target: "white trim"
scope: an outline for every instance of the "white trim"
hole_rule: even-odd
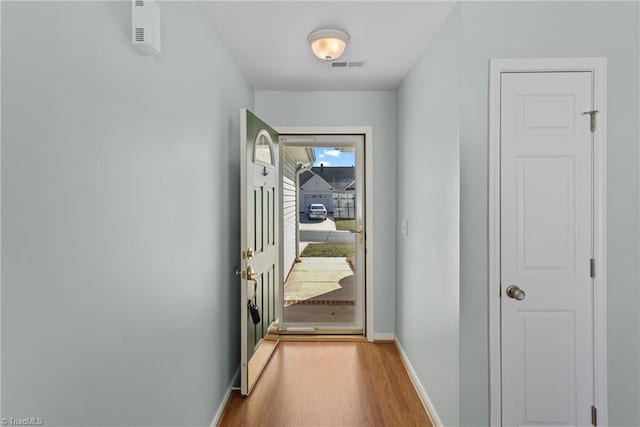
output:
[[[246,244],[249,233],[247,229],[247,214],[248,210],[247,203],[247,175],[246,171],[247,165],[247,133],[247,119],[248,109],[242,108],[240,114],[240,198],[240,247],[243,248]],[[248,346],[246,334],[248,325],[247,320],[246,309],[242,308],[242,300],[246,307],[247,295],[247,287],[244,283],[244,280],[238,280],[238,285],[240,285],[240,304],[241,309],[240,316],[240,333],[241,348],[240,361],[241,378],[240,383],[243,394],[248,394],[249,390],[248,383]],[[241,258],[240,267],[240,271],[246,271],[247,267],[247,260]]]
[[[366,214],[365,223],[366,248],[365,249],[365,280],[366,286],[365,290],[366,318],[365,332],[368,341],[374,342],[374,295],[375,287],[373,263],[373,256],[375,247],[373,229],[374,217],[373,200],[373,151],[372,146],[373,142],[372,131],[372,127],[295,127],[277,126],[273,128],[280,134],[306,134],[310,135],[317,134],[361,134],[365,135],[365,210]]]
[[[395,341],[395,335],[392,333],[375,333],[374,336],[374,341]]]
[[[365,151],[364,147],[365,135],[361,134],[341,134],[331,135],[315,134],[311,136],[291,134],[280,134],[280,148],[281,152],[291,147],[307,147],[311,146],[328,148],[349,147],[354,147],[356,166],[355,171],[356,183],[356,218],[364,220],[366,225],[366,211],[363,206],[365,182],[364,173],[364,165]],[[305,322],[288,322],[283,318],[279,325],[283,329],[289,330],[300,327],[317,331],[324,329],[350,330],[357,334],[364,335],[365,321],[366,316],[365,309],[366,274],[365,270],[360,270],[356,277],[356,300],[354,321],[346,323],[316,324]],[[366,265],[365,259],[364,242],[358,235],[358,249],[356,253],[356,265]],[[332,186],[319,176],[314,176],[305,185],[315,180],[327,186],[326,190],[311,191],[330,197]],[[305,205],[296,200],[296,204],[301,208]],[[358,221],[356,227],[362,227],[362,223]],[[285,284],[284,274],[281,284]],[[280,308],[284,308],[284,304],[280,303]],[[280,173],[283,181],[284,174]],[[279,219],[283,223],[283,216]],[[284,241],[284,234],[280,239]]]
[[[597,127],[594,137],[595,148],[594,171],[595,186],[594,191],[594,253],[597,274],[594,280],[594,357],[595,405],[598,409],[598,425],[608,425],[607,383],[606,310],[606,160],[606,134],[607,117],[606,82],[607,58],[555,58],[551,59],[491,59],[490,64],[489,120],[489,331],[490,381],[490,425],[501,426],[501,401],[500,302],[500,155],[500,81],[501,73],[510,72],[543,72],[588,71],[593,72],[594,90],[594,103],[593,108],[598,110]]]
[[[224,410],[230,398],[236,382],[240,374],[240,368],[238,368],[235,373],[226,391],[210,424],[211,427],[216,427],[221,420]]]
[[[0,189],[2,189],[1,180],[1,164],[2,141],[1,137],[2,133],[1,131],[2,127],[2,110],[0,102]],[[0,247],[0,320],[2,317],[1,303],[2,287],[2,255],[1,244]],[[0,190],[0,242],[2,241],[2,228],[1,211],[2,213],[1,204],[2,199]],[[2,81],[1,77],[2,73],[1,58],[2,55],[0,55],[0,99],[2,99],[1,95],[2,91]],[[1,30],[2,24],[2,1],[0,1],[0,34],[2,34]],[[0,414],[3,414],[2,407],[2,393],[0,387]],[[1,363],[0,366],[0,384],[2,384],[2,374]],[[0,342],[0,354],[2,354],[2,350],[1,339]]]
[[[425,409],[433,427],[443,427],[444,425],[439,417],[435,408],[421,382],[411,363],[400,342],[396,338],[395,343],[401,357],[402,362],[419,397],[424,409]]]

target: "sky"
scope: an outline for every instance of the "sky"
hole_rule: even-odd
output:
[[[334,148],[326,147],[314,147],[316,161],[313,166],[320,166],[320,162],[327,166],[355,166],[354,152],[342,152]]]

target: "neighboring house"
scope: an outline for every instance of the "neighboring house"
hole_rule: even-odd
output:
[[[314,167],[309,171],[302,173],[300,177],[300,188],[299,209],[301,213],[306,211],[307,207],[312,203],[320,203],[324,204],[330,214],[334,214],[334,194],[355,190],[355,167],[325,167],[321,165],[320,167]]]

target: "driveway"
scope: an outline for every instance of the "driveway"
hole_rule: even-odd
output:
[[[314,242],[347,243],[353,243],[355,240],[355,234],[353,234],[348,231],[332,231],[310,230],[302,231],[301,229],[300,234],[300,242]]]
[[[314,219],[310,221],[305,214],[301,212],[300,217],[300,226],[299,224],[300,231],[314,230],[315,231],[336,231],[335,221],[330,217],[323,221]]]
[[[313,242],[348,243],[354,242],[354,235],[349,232],[344,230],[336,230],[335,221],[331,218],[327,218],[327,220],[309,220],[306,216],[306,214],[301,214],[300,221],[300,242]],[[301,245],[301,251],[304,249]]]

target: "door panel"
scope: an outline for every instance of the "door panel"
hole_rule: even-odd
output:
[[[278,234],[278,212],[276,202],[278,195],[279,162],[278,135],[273,129],[248,110],[242,109],[241,115],[241,246],[243,253],[241,259],[242,276],[241,299],[241,394],[248,395],[278,342],[277,336],[272,333],[276,310],[275,304],[278,287],[276,281],[279,270],[279,243],[276,238]],[[249,308],[249,301],[256,304],[260,319],[257,323],[253,322]]]
[[[575,353],[575,311],[533,311],[529,312],[523,311],[518,314],[519,331],[518,356],[521,360],[522,368],[519,380],[522,384],[522,392],[520,396],[520,403],[524,416],[519,425],[531,424],[536,425],[574,425],[576,404],[575,399],[576,384],[574,367]]]
[[[501,80],[501,279],[502,392],[503,425],[534,426],[550,425],[561,426],[589,425],[594,386],[592,309],[593,293],[590,265],[593,229],[592,170],[593,145],[589,117],[581,114],[592,109],[592,72],[571,72],[567,73],[503,73]],[[513,285],[525,291],[524,299],[518,301],[517,294],[509,295],[507,289]]]
[[[518,159],[518,201],[518,221],[517,228],[519,261],[518,270],[522,271],[543,269],[562,270],[573,270],[575,251],[575,159],[571,157],[527,157]]]

